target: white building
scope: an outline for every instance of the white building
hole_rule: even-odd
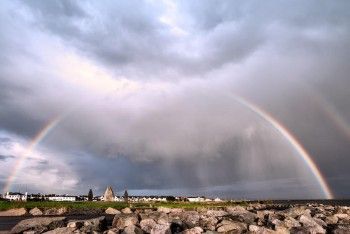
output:
[[[71,202],[76,201],[76,197],[75,196],[63,195],[53,195],[55,196],[50,196],[46,197],[47,200],[52,201],[67,201]]]
[[[27,197],[28,193],[27,192],[24,194],[16,192],[16,193],[11,192],[7,192],[3,197],[5,199],[12,201],[27,201]]]
[[[203,197],[189,197],[187,198],[189,202],[204,202],[205,200],[205,198]]]

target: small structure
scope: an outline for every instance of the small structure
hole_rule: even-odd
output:
[[[27,192],[24,194],[17,192],[7,192],[4,196],[3,198],[11,201],[27,201],[28,192],[27,194]]]
[[[76,201],[76,196],[62,195],[55,195],[53,196],[47,196],[46,199],[50,201],[67,201],[72,202]]]
[[[111,186],[108,186],[105,192],[102,200],[108,202],[115,201],[115,196],[113,190]]]
[[[205,197],[189,197],[187,198],[189,202],[205,202]]]

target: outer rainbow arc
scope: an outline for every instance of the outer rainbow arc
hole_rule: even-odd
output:
[[[246,107],[266,121],[274,127],[294,148],[298,153],[298,154],[310,169],[313,174],[317,180],[322,191],[327,199],[333,199],[333,194],[329,186],[321,173],[319,169],[309,154],[292,134],[280,123],[275,119],[268,113],[257,106],[246,100],[241,97],[234,96],[235,100],[242,105]]]
[[[14,167],[5,184],[3,191],[4,194],[8,191],[11,185],[15,179],[24,162],[36,146],[42,141],[44,137],[46,137],[49,132],[59,123],[62,118],[62,115],[59,116],[54,118],[47,123],[44,128],[40,130],[37,134],[31,141],[27,147],[22,154],[21,154],[16,162]]]
[[[292,134],[280,123],[269,114],[257,106],[240,97],[234,96],[234,98],[237,102],[246,107],[266,121],[274,127],[294,148],[298,153],[302,159],[310,169],[319,184],[321,189],[324,194],[328,199],[332,199],[333,195],[331,190],[315,163],[307,152]],[[16,163],[12,172],[8,178],[3,190],[3,193],[6,193],[15,179],[17,174],[21,168],[23,163],[32,151],[47,135],[62,119],[64,115],[59,115],[51,120],[45,126],[33,139],[25,150],[20,156]]]

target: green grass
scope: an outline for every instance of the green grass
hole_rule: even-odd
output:
[[[143,203],[132,203],[128,204],[123,202],[66,202],[44,201],[36,201],[20,202],[16,202],[0,201],[0,210],[6,210],[14,208],[23,208],[30,209],[35,207],[42,208],[56,208],[65,207],[75,209],[105,209],[109,207],[120,209],[127,207],[136,208],[154,208],[162,206],[162,207],[175,208],[191,209],[202,208],[217,208],[232,205],[248,205],[244,202],[228,202],[214,203],[210,202],[206,203],[174,202],[165,202]]]

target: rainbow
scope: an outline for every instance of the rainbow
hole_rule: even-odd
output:
[[[11,173],[7,179],[5,185],[3,189],[3,194],[5,194],[10,188],[18,173],[22,167],[23,163],[35,148],[47,135],[61,120],[63,116],[59,115],[48,122],[35,136],[24,150],[24,152],[20,154],[17,160]]]
[[[327,199],[333,199],[333,194],[330,188],[321,172],[315,163],[312,159],[310,155],[292,134],[288,131],[289,130],[285,127],[268,113],[245,99],[241,98],[243,97],[234,96],[234,98],[237,102],[246,107],[266,121],[270,124],[290,143],[298,153],[298,154],[308,167],[316,179],[323,193]]]
[[[264,120],[268,122],[273,127],[291,144],[298,153],[298,154],[308,167],[316,179],[323,193],[327,199],[331,199],[334,197],[331,190],[324,177],[315,163],[309,154],[287,128],[286,128],[279,122],[268,113],[252,103],[241,97],[234,95],[234,99],[240,104],[247,108],[259,116]],[[7,192],[11,186],[21,168],[23,163],[35,148],[47,135],[51,131],[57,126],[62,119],[64,115],[59,115],[48,122],[37,134],[30,142],[28,146],[20,156],[16,162],[14,167],[4,186],[3,193]]]

